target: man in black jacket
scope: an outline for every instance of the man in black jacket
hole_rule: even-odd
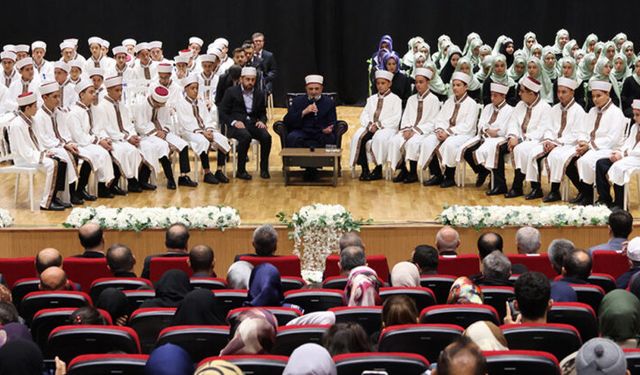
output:
[[[253,177],[246,172],[247,153],[252,139],[257,139],[260,143],[261,148],[260,157],[260,177],[266,179],[270,178],[268,165],[272,139],[267,130],[267,119],[264,93],[255,86],[257,72],[254,67],[244,67],[241,72],[240,85],[229,88],[225,93],[219,108],[219,116],[226,130],[227,138],[233,138],[237,140],[238,166],[236,177],[242,179],[249,180]]]
[[[254,47],[254,60],[258,63],[263,74],[264,92],[268,95],[273,92],[273,83],[277,74],[277,65],[273,53],[264,49],[264,44],[265,40],[264,36],[261,32],[257,32],[252,35],[252,39]]]

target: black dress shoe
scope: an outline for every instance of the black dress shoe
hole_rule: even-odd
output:
[[[270,174],[268,170],[265,170],[260,172],[260,177],[263,179],[269,179],[271,178]]]
[[[613,206],[613,202],[611,201],[600,199],[598,199],[595,203],[594,205],[603,205],[609,207]]]
[[[441,189],[442,188],[447,188],[452,187],[456,185],[455,180],[451,179],[446,179],[439,185]]]
[[[488,196],[502,195],[507,193],[507,191],[506,187],[497,187],[497,186],[492,189],[486,192],[485,194]]]
[[[85,189],[78,191],[77,194],[79,197],[85,201],[93,201],[97,200],[97,197],[88,193]]]
[[[490,174],[491,173],[483,171],[477,175],[475,186],[478,187],[479,187],[483,186],[487,178]]]
[[[197,187],[198,183],[194,181],[191,180],[190,177],[185,175],[186,176],[180,176],[178,179],[178,185],[180,186],[193,187]]]
[[[543,198],[543,202],[546,203],[560,201],[562,198],[560,193],[556,191],[551,191],[547,196]]]
[[[213,173],[209,172],[205,174],[204,177],[203,181],[206,183],[211,184],[219,184],[219,182],[216,178]]]
[[[534,188],[529,194],[526,195],[525,199],[527,200],[531,200],[541,198],[543,198],[544,195],[542,189],[538,188]]]
[[[405,181],[408,176],[408,172],[404,171],[406,170],[401,170],[399,174],[395,177],[392,180],[393,183],[400,183]]]
[[[174,179],[172,179],[167,181],[167,189],[171,190],[175,190],[177,187],[176,188],[176,183]]]
[[[140,183],[141,188],[144,190],[149,190],[147,191],[156,190],[157,188],[157,186],[149,183],[144,182],[146,183]]]
[[[505,198],[513,198],[517,197],[522,196],[524,195],[522,190],[519,190],[511,189],[505,194]]]
[[[229,183],[229,179],[227,177],[221,170],[217,170],[214,176],[219,182],[224,183]]]
[[[419,181],[417,174],[410,174],[412,173],[408,174],[404,181],[405,185],[406,184],[414,183]]]
[[[105,185],[100,185],[98,188],[98,197],[101,198],[108,198],[110,199],[115,197],[114,193],[113,192],[113,187],[110,189],[104,186]]]
[[[370,181],[370,174],[369,172],[365,172],[363,171],[359,177],[359,180],[362,181]]]
[[[118,186],[114,184],[111,188],[111,192],[113,195],[126,196],[127,192],[122,189]]]
[[[585,196],[581,193],[579,193],[575,198],[570,200],[569,203],[575,204],[579,204],[583,201],[584,197]]]
[[[437,186],[441,184],[443,180],[443,177],[439,176],[432,176],[431,178],[423,182],[423,185],[426,186]]]
[[[77,194],[73,194],[71,197],[70,202],[71,200],[71,204],[76,206],[78,205],[82,205],[84,204],[84,200]]]
[[[382,173],[382,168],[379,168],[377,166],[369,176],[369,181],[380,180],[383,178]]]
[[[71,208],[73,204],[64,202],[59,198],[55,197],[56,198],[53,198],[52,202],[56,204],[65,208]]]
[[[237,172],[236,174],[236,178],[244,180],[251,180],[252,178],[252,176],[245,171],[241,171],[243,172]]]
[[[139,193],[143,191],[141,184],[137,180],[133,179],[130,179],[128,182],[128,189],[127,187],[128,192],[133,193]]]
[[[64,211],[65,209],[65,207],[57,204],[54,202],[53,202],[48,206],[50,207],[42,207],[41,205],[40,209],[44,211]]]

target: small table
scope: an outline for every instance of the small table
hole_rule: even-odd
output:
[[[320,185],[337,186],[338,176],[340,167],[339,162],[341,155],[341,149],[336,149],[328,150],[324,148],[317,148],[312,151],[308,148],[283,148],[280,154],[283,160],[283,166],[285,185]],[[290,171],[290,167],[310,168],[333,167],[332,172],[324,173],[333,176],[331,180],[324,181],[320,180],[316,181],[292,181],[291,177],[302,173]],[[324,175],[320,172],[320,176]]]

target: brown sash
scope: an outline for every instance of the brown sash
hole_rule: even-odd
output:
[[[591,133],[590,134],[590,142],[591,146],[596,150],[598,149],[594,142],[595,141],[596,133],[600,125],[600,122],[603,114],[613,102],[610,99],[609,102],[604,106],[600,109],[598,109],[598,111],[595,122],[594,127]]]
[[[194,117],[195,117],[198,123],[198,125],[203,131],[205,128],[204,122],[199,113],[199,108],[197,104],[197,100],[193,100],[189,99],[185,94],[185,100],[186,100],[191,104]]]
[[[467,97],[467,96],[466,92],[465,95],[455,102],[454,110],[451,117],[450,116],[449,122],[450,128],[452,128],[456,126],[457,118],[461,104]]]
[[[565,107],[561,106],[562,111],[561,118],[561,127],[558,133],[557,137],[559,138],[562,136],[563,132],[566,127],[567,123],[567,117],[569,108],[576,102],[573,98],[570,103]]]
[[[118,102],[114,100],[110,97],[109,96],[105,96],[105,100],[106,99],[113,104],[114,110],[115,110],[117,119],[118,127],[121,133],[125,134],[126,137],[130,134],[124,128],[121,114],[119,106],[119,102]]]
[[[19,116],[24,120],[27,125],[28,131],[29,131],[29,135],[36,149],[40,150],[39,144],[32,127],[33,123],[32,119],[29,119],[23,112],[19,111]]]
[[[68,142],[60,135],[58,127],[57,119],[55,115],[55,108],[54,111],[50,111],[46,106],[43,106],[43,109],[46,114],[50,117],[52,124],[52,125],[56,138],[64,144]]]
[[[29,83],[31,82],[29,82],[21,81],[22,83],[22,90],[21,94],[24,94],[28,92]]]
[[[90,135],[94,135],[93,130],[94,126],[92,114],[90,107],[85,106],[82,102],[78,101],[76,104],[81,108],[86,111],[87,115],[88,115],[90,127],[89,132]]]
[[[380,94],[378,94],[378,99],[375,112],[374,113],[373,119],[373,123],[378,123],[381,112],[383,107],[384,99],[391,91],[390,89],[385,92],[386,93]]]

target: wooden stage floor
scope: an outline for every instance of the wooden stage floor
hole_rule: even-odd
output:
[[[390,181],[361,182],[351,178],[348,165],[348,144],[357,126],[361,107],[338,107],[338,117],[347,121],[350,125],[349,132],[343,140],[342,176],[337,187],[285,186],[281,170],[282,162],[279,156],[281,146],[278,137],[273,133],[273,145],[270,158],[271,180],[261,180],[255,170],[255,160],[249,160],[248,170],[255,178],[251,181],[232,180],[226,185],[201,185],[194,189],[186,188],[170,191],[163,186],[165,179],[160,177],[158,191],[134,194],[109,200],[103,199],[88,203],[95,206],[102,205],[115,207],[176,206],[185,207],[222,204],[237,208],[244,224],[277,223],[276,214],[280,211],[292,213],[304,205],[315,203],[342,204],[358,218],[372,219],[376,224],[402,224],[433,223],[445,204],[482,205],[503,205],[542,204],[541,200],[530,202],[520,198],[509,200],[499,197],[487,198],[484,193],[486,188],[474,188],[475,176],[468,168],[465,188],[441,189],[437,187],[426,188],[419,184],[394,184]],[[70,211],[58,212],[29,212],[27,183],[23,178],[17,204],[13,198],[14,176],[3,174],[0,178],[0,207],[8,209],[15,218],[15,227],[59,227]],[[639,210],[634,182],[632,187],[631,211],[634,216],[638,216]],[[285,109],[275,108],[274,119],[282,119]],[[43,176],[39,175],[36,180],[36,186],[40,186]],[[511,181],[511,169],[507,168],[508,180]],[[36,190],[36,199],[39,200],[40,191]],[[229,175],[231,171],[230,164],[227,168]]]

